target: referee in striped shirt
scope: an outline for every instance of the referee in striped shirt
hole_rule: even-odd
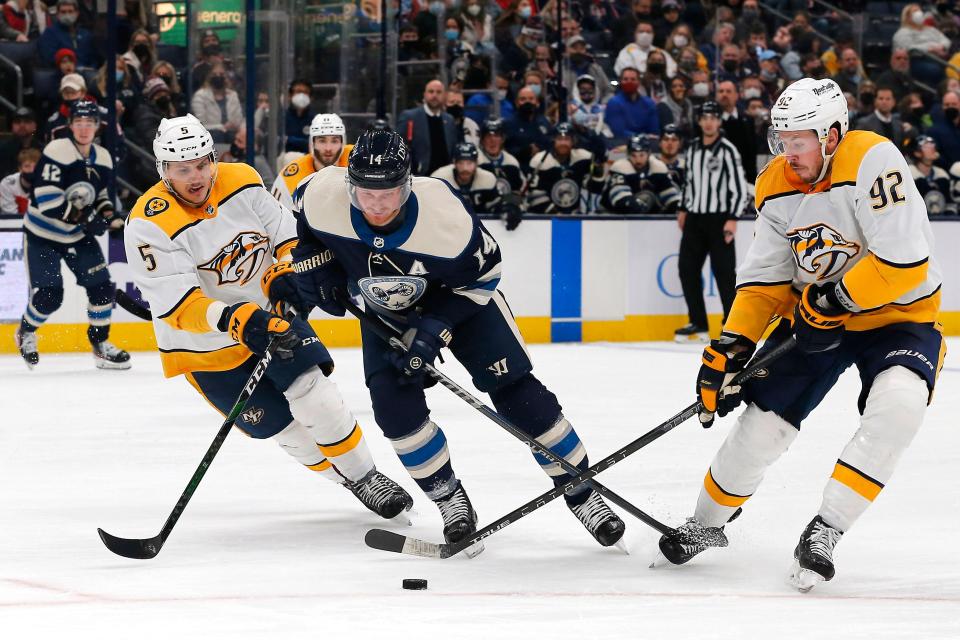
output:
[[[701,275],[704,262],[708,254],[723,308],[725,320],[735,298],[736,268],[734,237],[736,230],[736,220],[742,213],[748,201],[747,185],[739,152],[733,144],[721,135],[722,110],[715,101],[707,101],[700,108],[698,118],[701,135],[694,139],[685,153],[686,173],[677,223],[682,231],[678,265],[683,293],[688,307],[689,323],[675,332],[676,342],[709,341],[708,326]]]

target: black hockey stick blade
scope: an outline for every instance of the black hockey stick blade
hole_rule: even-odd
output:
[[[117,555],[133,559],[152,559],[159,553],[164,541],[161,535],[147,539],[132,539],[120,538],[108,533],[102,529],[98,528],[97,531],[103,543],[109,550]]]
[[[149,308],[143,305],[133,298],[122,289],[115,290],[115,300],[118,305],[125,310],[135,316],[148,321],[152,321],[152,314]]]
[[[391,531],[380,529],[370,529],[365,536],[365,543],[372,548],[391,552],[424,557],[444,559],[450,557],[460,550],[455,545],[443,543],[437,544],[402,535]]]

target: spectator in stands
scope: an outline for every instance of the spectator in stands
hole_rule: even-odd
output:
[[[706,58],[696,48],[690,27],[685,24],[681,24],[674,28],[665,43],[664,49],[678,64],[678,70],[688,74],[697,68],[708,69]]]
[[[893,36],[893,48],[898,49],[907,49],[911,55],[911,71],[914,77],[927,84],[936,85],[945,75],[941,64],[922,55],[929,54],[945,59],[949,56],[950,39],[934,26],[928,23],[920,4],[907,4],[901,12],[901,26]]]
[[[0,183],[0,214],[10,216],[24,216],[28,208],[33,171],[41,156],[41,151],[34,148],[28,148],[20,151],[16,156],[17,172],[5,176]]]
[[[711,42],[705,43],[700,46],[700,50],[707,61],[707,64],[710,70],[714,70],[716,64],[719,57],[719,52],[728,44],[732,43],[735,35],[735,29],[733,25],[729,23],[719,23],[713,33]]]
[[[585,75],[591,76],[596,84],[596,92],[595,97],[599,103],[605,102],[613,93],[613,89],[610,85],[608,77],[601,66],[588,51],[586,42],[583,36],[576,35],[566,41],[566,50],[569,61],[569,70],[564,70],[564,78],[571,90],[570,97],[575,100],[578,96],[575,79]]]
[[[878,86],[892,89],[897,100],[901,99],[910,92],[914,90],[914,83],[910,73],[910,63],[909,54],[906,49],[894,49],[891,53],[889,61],[889,68],[876,77],[876,82]]]
[[[669,90],[667,83],[666,72],[666,63],[665,61],[666,53],[659,49],[650,52],[647,61],[647,67],[646,71],[643,75],[642,82],[645,94],[658,103],[668,94]]]
[[[237,132],[229,148],[222,156],[222,161],[231,163],[242,162],[247,162],[246,128],[242,127]],[[256,148],[253,164],[255,169],[263,179],[265,183],[273,183],[276,177],[276,173],[270,166],[266,160],[260,148]]]
[[[955,162],[960,162],[960,91],[953,90],[945,93],[941,101],[942,111],[942,119],[937,120],[927,133],[935,140],[941,157],[937,161],[938,166],[950,171]]]
[[[500,15],[496,17],[494,28],[495,34],[503,33],[505,38],[513,39],[519,36],[521,28],[528,19],[534,15],[536,11],[536,7],[532,0],[510,0],[509,4],[501,11]]]
[[[453,117],[444,111],[446,100],[446,89],[442,81],[434,78],[425,85],[422,98],[422,105],[402,112],[397,118],[397,130],[407,141],[412,153],[412,166],[414,175],[427,176],[440,167],[449,164],[458,136]]]
[[[29,0],[9,0],[4,4],[0,18],[0,39],[19,42],[27,42],[38,37],[47,26],[46,6],[42,2]]]
[[[193,94],[191,102],[191,111],[211,133],[215,144],[226,145],[230,144],[239,130],[244,126],[245,120],[243,110],[237,94],[231,87],[224,64],[219,62],[211,65],[203,86]]]
[[[754,130],[757,140],[764,141],[767,139],[767,133],[770,123],[770,112],[767,104],[760,98],[751,98],[746,100],[745,111],[746,116],[752,120],[754,124]],[[761,143],[758,147],[758,155],[765,155],[766,145]],[[762,167],[767,161],[760,162],[758,159],[758,166]]]
[[[785,77],[790,83],[805,77],[802,67],[803,55],[794,47],[791,32],[786,26],[779,27],[774,37],[771,49],[781,54],[780,66]],[[816,61],[820,63],[818,56]]]
[[[170,62],[160,60],[154,66],[151,72],[151,75],[161,79],[166,83],[169,89],[172,103],[174,106],[178,115],[187,113],[186,97],[179,81],[176,69]]]
[[[506,143],[506,150],[516,157],[522,167],[527,167],[533,155],[549,147],[551,127],[550,123],[540,111],[540,100],[530,88],[525,86],[519,90],[515,104],[515,116],[505,121]]]
[[[447,90],[445,97],[445,111],[452,117],[457,130],[457,142],[469,142],[475,146],[479,146],[479,126],[476,121],[466,115],[465,110],[465,105],[463,92],[458,89],[451,88]]]
[[[742,58],[742,51],[738,45],[732,43],[723,46],[721,53],[720,67],[715,72],[715,83],[726,81],[731,81],[737,84],[750,73],[741,66]]]
[[[632,7],[629,0],[616,2],[615,6],[619,7],[620,18],[614,21],[612,32],[614,50],[618,50],[635,41],[636,26],[641,22],[648,23],[652,25],[656,17],[652,11],[652,0],[632,0]]]
[[[848,97],[848,106],[851,106],[849,123],[851,128],[855,128],[856,120],[861,117],[864,117],[873,113],[877,90],[876,85],[870,81],[865,81],[860,85],[859,93],[853,94],[845,91],[845,95],[852,96],[852,100]]]
[[[308,152],[309,134],[310,124],[316,112],[311,108],[312,96],[312,88],[309,81],[302,79],[294,79],[288,87],[288,105],[285,111],[284,128],[286,139],[284,147],[284,152],[297,152],[302,154]]]
[[[706,101],[711,100],[711,96],[713,92],[713,84],[710,80],[710,74],[706,71],[698,69],[690,75],[691,87],[688,97],[694,105],[695,109]]]
[[[612,138],[612,134],[605,122],[605,106],[598,98],[599,87],[597,82],[591,75],[585,74],[578,77],[576,81],[576,95],[572,100],[569,108],[571,121],[583,137],[594,136],[600,136],[603,142]]]
[[[665,52],[653,46],[654,32],[652,24],[648,22],[639,22],[636,28],[634,42],[623,47],[618,54],[614,66],[614,70],[618,75],[627,67],[636,69],[641,73],[646,72],[647,59],[651,51],[658,50],[664,55],[666,66],[666,77],[673,77],[676,72],[676,62]]]
[[[124,56],[117,56],[115,73],[117,96],[117,116],[124,126],[128,126],[130,122],[128,118],[140,101],[142,85],[136,82],[129,72],[130,67]],[[89,93],[94,96],[98,103],[103,105],[107,104],[107,65],[103,64],[97,73],[94,86],[90,88]]]
[[[900,149],[904,149],[904,129],[899,113],[895,112],[896,100],[891,88],[878,88],[873,103],[873,112],[859,118],[855,124],[854,129],[872,131],[889,139]]]
[[[172,100],[170,89],[162,79],[154,76],[147,79],[143,88],[143,100],[134,111],[133,120],[133,132],[130,137],[139,145],[149,148],[155,136],[162,119],[174,117],[179,115]]]
[[[459,18],[463,25],[461,36],[464,42],[471,44],[476,54],[490,54],[495,50],[493,42],[494,29],[493,24],[493,18],[485,9],[486,0],[465,0],[460,8]]]
[[[932,124],[932,120],[928,114],[927,109],[919,92],[912,92],[905,95],[898,103],[898,111],[904,124],[905,128],[909,126],[909,134],[915,137],[918,132],[928,129]]]
[[[76,72],[77,64],[77,57],[75,52],[70,49],[64,48],[57,51],[54,58],[55,65],[60,73],[60,77]]]
[[[538,16],[533,16],[527,20],[517,37],[512,39],[501,35],[496,43],[501,55],[499,67],[505,72],[510,74],[514,77],[519,76],[533,61],[533,57],[536,46],[544,41],[544,29],[542,19]]]
[[[530,69],[539,72],[545,86],[553,81],[556,76],[556,68],[552,50],[549,44],[539,44],[534,51],[534,66]]]
[[[204,31],[201,37],[199,54],[198,59],[194,65],[192,71],[193,90],[195,91],[204,84],[206,77],[215,63],[224,63],[221,41],[215,30],[208,30]]]
[[[79,15],[78,4],[77,0],[57,0],[54,22],[46,28],[40,36],[38,43],[38,51],[40,62],[48,66],[53,66],[56,52],[65,47],[76,52],[78,65],[82,67],[95,68],[99,66],[99,56],[95,48],[92,33],[87,29],[78,27],[76,23]]]
[[[854,46],[853,35],[849,29],[843,29],[841,33],[837,34],[834,41],[830,47],[821,54],[820,58],[826,69],[828,75],[833,76],[839,74],[844,64],[842,60],[842,55],[845,50]]]
[[[940,157],[935,140],[931,136],[921,135],[911,142],[907,150],[907,159],[910,165],[911,174],[921,196],[927,206],[928,215],[937,215],[945,213],[956,213],[959,203],[951,201],[950,175],[942,168],[934,165]]]
[[[634,67],[625,67],[620,73],[618,93],[611,98],[607,105],[606,112],[606,121],[616,141],[621,144],[625,144],[630,137],[639,134],[659,135],[660,129],[656,106],[652,99],[640,94],[640,72]]]
[[[854,48],[850,47],[842,51],[840,57],[840,70],[832,79],[837,83],[841,90],[845,92],[858,93],[861,82],[867,79],[862,67],[859,56]]]
[[[746,102],[753,99],[759,99],[765,106],[769,106],[772,102],[771,97],[762,81],[756,76],[751,76],[744,79],[740,84],[740,93],[742,97],[741,106],[746,107]]]
[[[801,77],[808,77],[816,79],[822,79],[827,77],[826,70],[822,62],[816,53],[811,52],[803,55],[800,63]]]
[[[716,95],[716,102],[720,105],[723,136],[735,146],[741,156],[745,178],[750,184],[754,183],[757,173],[756,157],[757,153],[757,142],[753,120],[738,111],[739,92],[737,84],[731,81],[724,81],[717,84]]]
[[[679,74],[670,80],[670,91],[657,105],[657,112],[661,130],[668,125],[673,125],[682,137],[689,138],[693,136],[694,114],[694,105],[688,97],[690,86],[690,80],[683,74]]]
[[[784,79],[782,70],[780,66],[780,56],[776,51],[770,50],[762,51],[758,56],[760,68],[758,77],[767,96],[778,96],[787,83]]]
[[[547,100],[548,94],[545,90],[545,79],[542,73],[538,69],[532,68],[523,73],[521,85],[530,88],[538,98],[541,114],[546,111]]]
[[[86,98],[96,102],[94,97],[88,95],[85,79],[79,73],[73,73],[63,77],[60,83],[60,104],[57,109],[47,120],[44,138],[48,141],[61,136],[67,132],[69,114],[71,105],[78,100]]]
[[[142,89],[145,79],[150,73],[157,59],[156,49],[153,40],[148,32],[144,29],[139,29],[132,34],[128,49],[123,55],[129,75],[137,91]]]
[[[661,4],[661,17],[654,22],[655,42],[656,46],[663,46],[666,50],[666,45],[669,38],[677,28],[683,26],[681,19],[681,9],[679,0],[664,0]],[[670,55],[674,54],[668,51]]]
[[[22,150],[29,149],[42,150],[43,144],[41,137],[37,134],[38,126],[37,118],[33,110],[26,107],[20,107],[13,114],[11,120],[11,134],[0,142],[0,174],[7,175],[17,171],[17,157]]]

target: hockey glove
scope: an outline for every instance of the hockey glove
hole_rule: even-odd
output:
[[[830,282],[821,284],[810,284],[803,291],[794,315],[794,334],[798,348],[807,353],[816,353],[831,350],[839,346],[845,330],[845,322],[853,314],[842,302],[838,294],[838,284]]]
[[[303,304],[317,306],[330,315],[340,317],[346,315],[346,308],[334,298],[334,290],[347,291],[347,274],[329,249],[312,249],[298,245],[293,250],[293,267],[295,274],[295,279]]]
[[[300,345],[300,339],[286,320],[262,309],[252,302],[233,304],[225,309],[216,326],[222,332],[229,332],[232,338],[257,354],[263,356],[271,340],[277,340],[276,355],[283,360],[293,358],[293,349]]]
[[[500,214],[505,223],[506,231],[513,231],[519,226],[523,219],[524,213],[519,196],[513,194],[509,194],[503,197],[503,202],[500,208]]]
[[[425,375],[424,364],[432,365],[441,349],[449,345],[452,339],[451,325],[437,318],[429,317],[411,316],[411,328],[404,333],[401,339],[407,348],[406,352],[394,352],[389,355],[392,363],[402,374],[401,381],[406,381],[411,383],[422,382]]]
[[[300,292],[293,267],[292,262],[288,261],[281,261],[270,266],[265,272],[261,279],[262,290],[269,300],[272,310],[278,315],[283,316],[285,304],[291,307],[301,317],[306,319],[312,306],[307,304]]]
[[[741,386],[726,387],[732,378],[744,368],[750,359],[756,347],[754,342],[738,334],[723,332],[719,338],[713,341],[704,349],[701,366],[697,382],[697,390],[698,400],[703,404],[699,417],[702,427],[710,429],[717,413],[721,418],[736,408],[741,403]]]

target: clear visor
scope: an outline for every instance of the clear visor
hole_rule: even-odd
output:
[[[216,171],[216,160],[214,154],[212,153],[198,161],[164,161],[162,164],[162,177],[166,179],[170,179],[183,182],[200,179],[207,179],[214,175]]]
[[[770,128],[767,134],[768,147],[772,155],[803,155],[816,149],[820,149],[824,141],[818,138],[807,135],[794,135],[800,132],[790,132],[787,138],[782,137],[780,131]]]
[[[362,212],[382,215],[400,209],[409,197],[412,189],[412,179],[408,179],[401,186],[384,189],[375,189],[355,186],[347,179],[347,185],[348,193],[353,206]]]

